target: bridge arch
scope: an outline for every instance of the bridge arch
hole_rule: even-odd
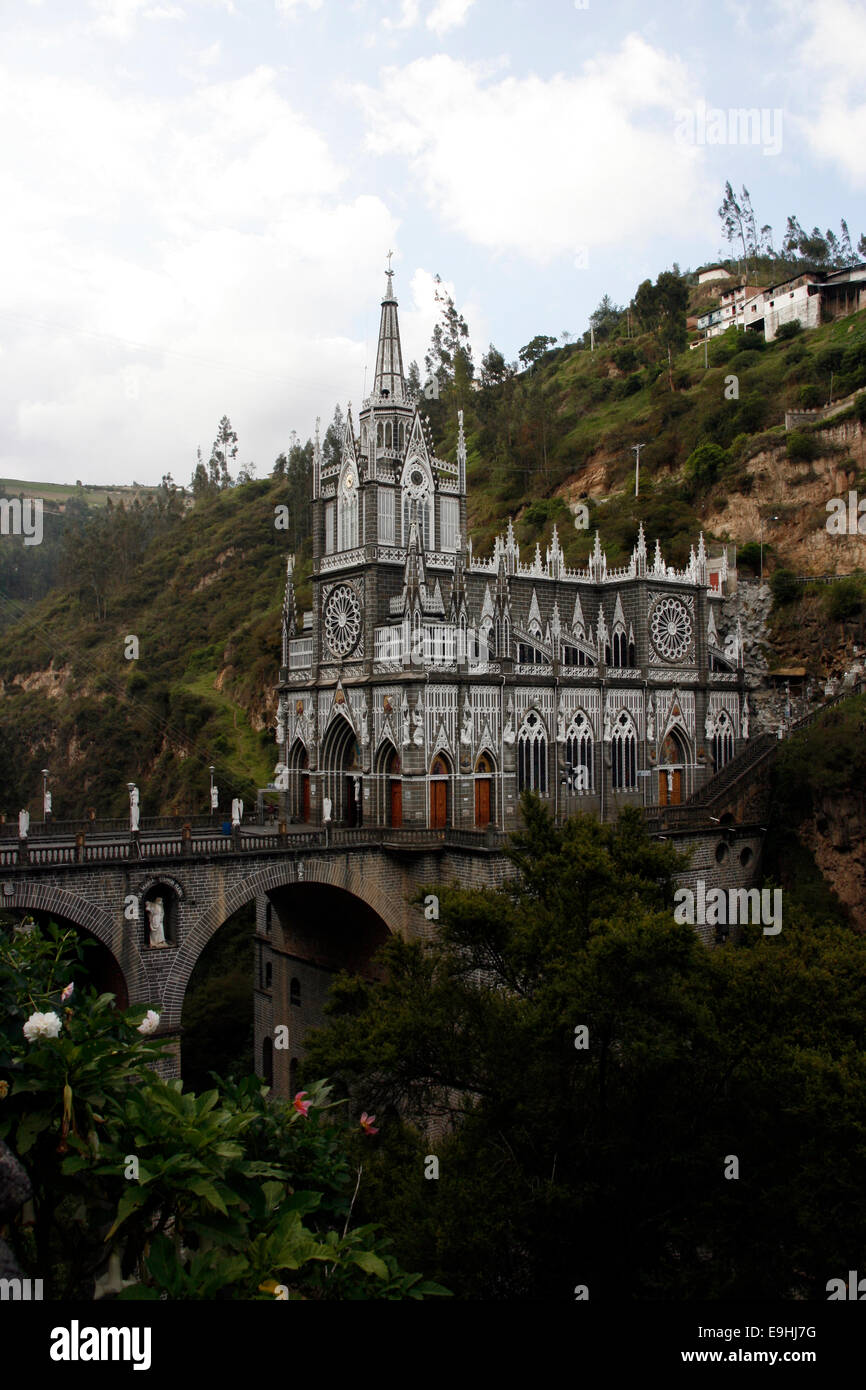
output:
[[[56,886],[24,880],[13,880],[4,885],[0,903],[6,909],[17,909],[49,915],[71,922],[96,938],[110,955],[123,982],[130,1001],[137,997],[139,983],[144,979],[145,973],[140,948],[132,933],[123,933],[123,960],[117,956],[117,930],[111,914],[95,904]]]
[[[361,901],[381,919],[390,934],[407,934],[406,908],[397,895],[389,895],[371,884],[372,875],[363,875],[363,857],[357,856],[353,862],[313,859],[273,866],[249,877],[228,890],[220,900],[204,911],[188,932],[174,962],[166,984],[163,999],[165,1013],[161,1024],[168,1030],[180,1027],[185,992],[195,966],[211,939],[224,923],[240,909],[259,896],[281,888],[318,884],[340,889]]]

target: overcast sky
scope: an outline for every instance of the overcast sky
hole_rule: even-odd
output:
[[[846,216],[854,241],[866,228],[866,106],[862,83],[866,12],[862,0],[691,0],[533,0],[4,0],[0,7],[0,251],[0,476],[36,480],[155,483],[165,471],[188,484],[198,445],[206,458],[224,412],[239,433],[241,459],[266,474],[295,429],[305,439],[338,402],[359,405],[371,376],[386,253],[393,248],[405,355],[422,361],[435,315],[431,277],[439,272],[469,322],[476,363],[491,340],[511,359],[535,333],[579,333],[604,292],[624,304],[641,281],[678,261],[681,268],[707,263],[723,250],[717,208],[726,179],[750,189],[759,223],[770,222],[780,242],[788,213],[824,229]],[[765,130],[758,144],[718,139],[718,110],[762,109]]]

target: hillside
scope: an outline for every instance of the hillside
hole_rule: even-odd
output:
[[[309,525],[301,503],[303,477],[282,474],[196,499],[158,489],[145,507],[104,505],[58,523],[53,561],[41,556],[40,589],[25,571],[40,549],[3,537],[0,618],[0,811],[10,817],[25,804],[38,819],[42,766],[51,769],[55,815],[125,814],[127,780],[139,782],[144,813],[205,811],[210,763],[225,797],[251,794],[272,779],[275,757],[272,730],[286,552],[295,548],[300,605],[309,604]],[[866,385],[866,313],[786,341],[745,343],[733,332],[711,343],[707,370],[701,352],[683,351],[669,365],[650,335],[602,342],[594,353],[573,344],[546,353],[530,372],[461,396],[452,386],[426,404],[438,453],[454,458],[457,407],[465,409],[471,530],[476,551],[486,551],[511,512],[521,546],[544,545],[556,523],[570,564],[584,563],[598,526],[611,565],[626,561],[642,519],[651,545],[658,536],[669,562],[683,565],[700,528],[710,541],[734,540],[754,566],[763,516],[766,573],[783,564],[798,572],[844,574],[864,567],[866,537],[826,534],[826,500],[866,483],[862,402],[829,424],[785,433],[784,413],[815,397],[842,396]],[[843,666],[856,632],[808,595],[813,664],[832,650],[834,668]],[[777,625],[789,661],[797,658],[801,631],[789,608]],[[289,501],[293,508],[293,534],[274,529],[274,506]],[[575,530],[572,511],[581,500],[589,507],[589,529]],[[634,443],[643,442],[639,498],[634,498]],[[123,655],[129,634],[140,640],[136,661]],[[724,397],[731,375],[737,377],[738,399]]]

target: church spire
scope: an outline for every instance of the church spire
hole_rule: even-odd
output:
[[[386,271],[385,293],[382,300],[375,373],[372,393],[374,398],[382,398],[401,405],[407,401],[397,311],[397,302],[393,289],[393,272],[390,267],[390,258],[393,253],[388,252],[389,265]]]

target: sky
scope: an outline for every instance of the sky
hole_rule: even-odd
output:
[[[264,477],[296,431],[302,441],[350,400],[356,413],[371,382],[387,252],[392,252],[405,359],[422,361],[439,308],[433,293],[437,273],[468,321],[476,364],[492,341],[511,361],[535,334],[580,334],[603,294],[626,304],[641,281],[675,264],[692,269],[726,254],[718,212],[726,180],[749,189],[759,225],[770,222],[780,243],[789,213],[823,230],[846,218],[854,241],[866,230],[866,101],[862,86],[866,9],[861,0],[656,0],[273,0],[0,0],[0,254],[0,477],[26,480],[103,483],[157,483],[165,472],[188,485],[199,447],[207,460],[221,416],[228,415],[239,437],[239,457]],[[761,113],[754,125],[739,121],[740,110]]]

